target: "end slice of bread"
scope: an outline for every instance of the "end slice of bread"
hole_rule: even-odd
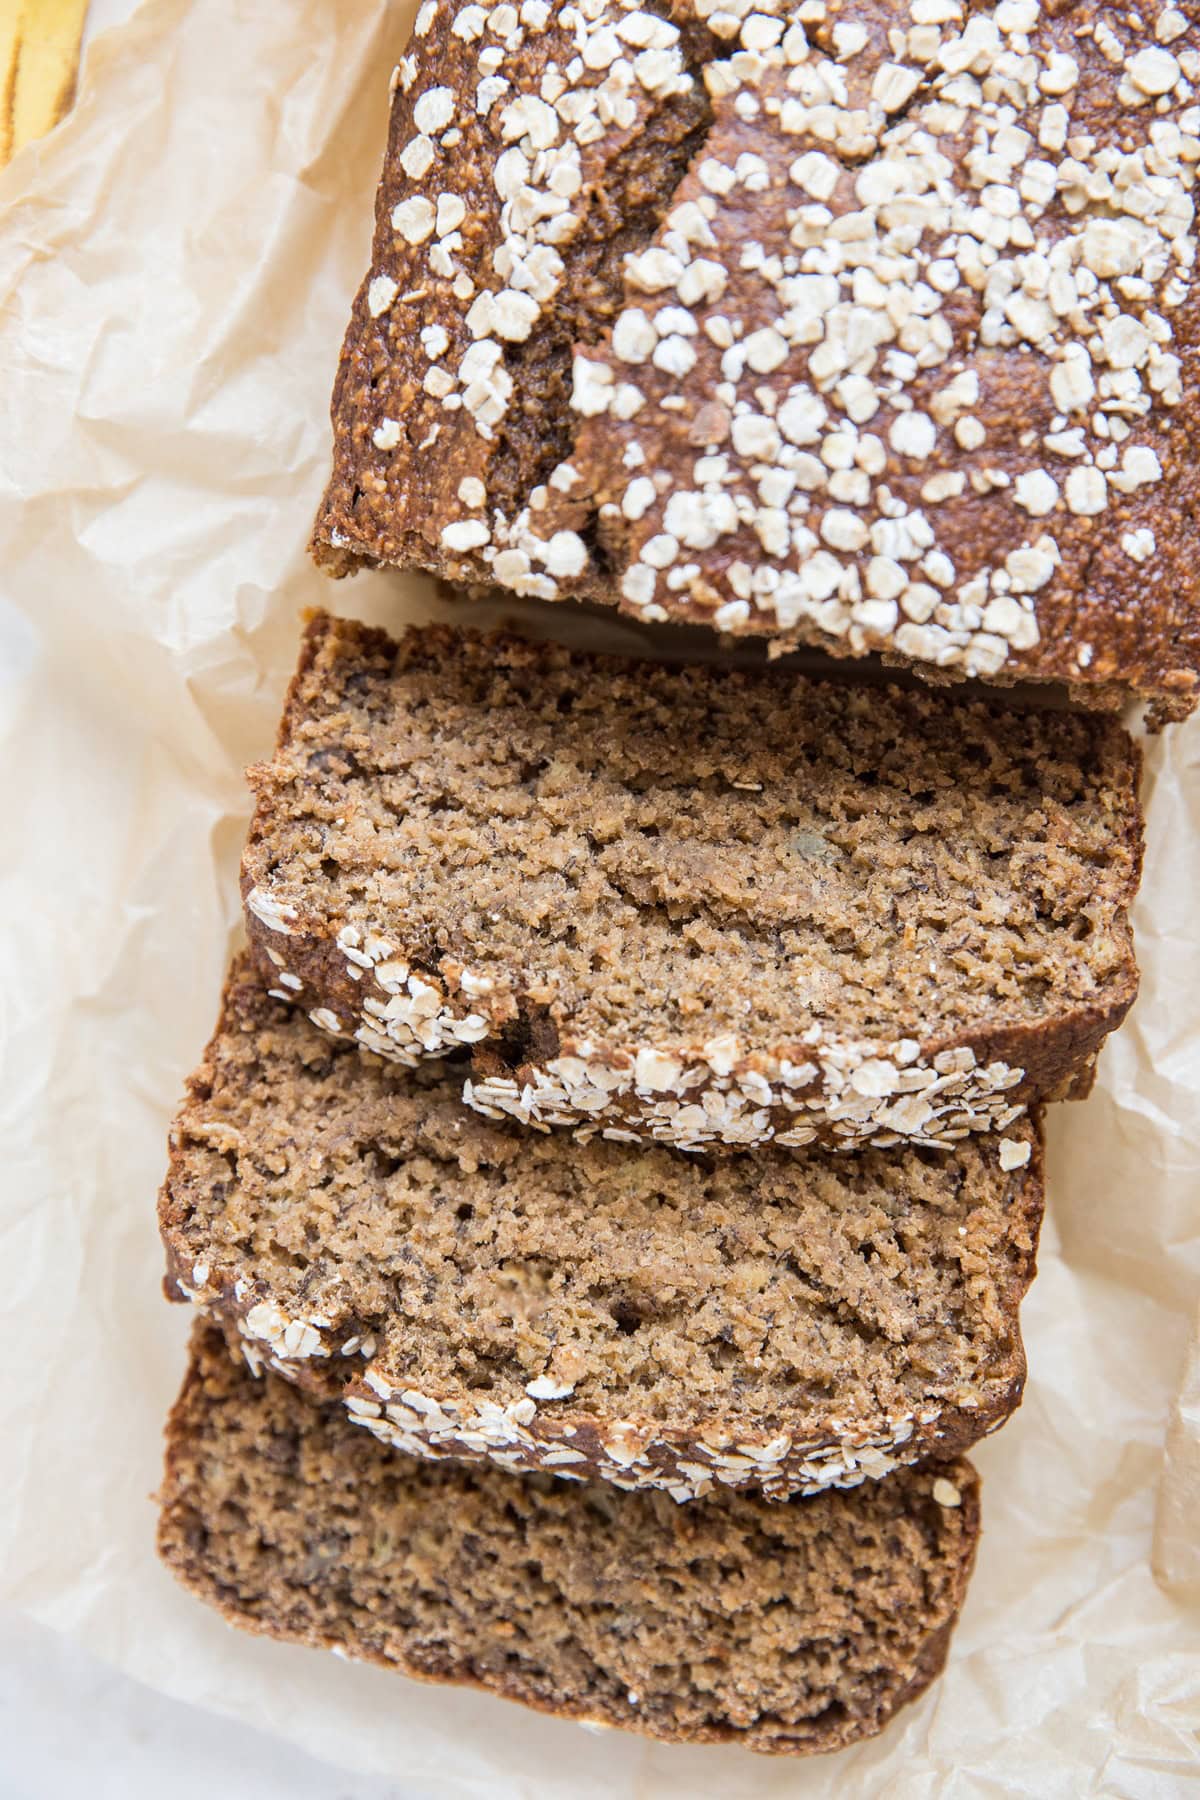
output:
[[[485,1466],[425,1463],[385,1450],[275,1378],[256,1380],[229,1360],[218,1333],[201,1328],[194,1337],[191,1367],[169,1422],[159,1537],[162,1558],[188,1589],[243,1629],[377,1663],[417,1679],[468,1684],[559,1716],[622,1727],[671,1741],[732,1741],[755,1751],[798,1754],[834,1750],[877,1732],[940,1672],[969,1576],[979,1531],[978,1482],[967,1462],[902,1473],[887,1482],[782,1505],[724,1492],[680,1508],[658,1495],[623,1495],[603,1486],[571,1487],[540,1476],[517,1478]]]

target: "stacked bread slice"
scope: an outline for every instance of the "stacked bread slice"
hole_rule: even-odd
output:
[[[652,666],[438,627],[389,637],[321,614],[309,622],[273,760],[251,773],[258,801],[243,864],[249,946],[231,969],[216,1031],[176,1121],[160,1212],[171,1297],[196,1301],[208,1319],[172,1429],[162,1545],[185,1580],[244,1623],[645,1730],[774,1750],[833,1747],[876,1729],[940,1667],[978,1534],[975,1477],[957,1458],[1019,1404],[1025,1369],[1018,1320],[1042,1217],[1041,1103],[1086,1090],[1100,1042],[1129,1006],[1137,983],[1127,916],[1141,861],[1136,748],[1111,719],[1062,711],[1022,714],[991,700],[803,680],[788,672]],[[444,1535],[416,1629],[411,1551],[382,1568],[369,1543],[409,1544],[424,1508],[472,1521]],[[491,1531],[538,1581],[527,1594],[478,1547]],[[234,1467],[254,1519],[248,1550],[225,1504]],[[361,1484],[361,1518],[347,1522],[325,1481]],[[629,1617],[633,1636],[602,1655],[612,1607]],[[584,1665],[561,1665],[563,1638],[590,1645]],[[337,1562],[338,1581],[305,1580],[323,1554]],[[662,1673],[698,1661],[721,1679]],[[675,1570],[647,1594],[645,1568]],[[753,1575],[766,1534],[771,1576]]]
[[[1027,1117],[1012,1124],[1005,1155],[977,1136],[949,1155],[906,1145],[887,1151],[683,1155],[666,1148],[531,1135],[463,1109],[460,1076],[438,1064],[411,1074],[324,1031],[261,990],[244,958],[231,974],[217,1031],[177,1121],[161,1216],[172,1288],[220,1318],[253,1367],[264,1363],[319,1398],[343,1401],[353,1420],[409,1453],[499,1461],[692,1497],[724,1484],[785,1498],[960,1450],[1002,1421],[1019,1401],[1024,1371],[1016,1312],[1031,1275],[1042,1204],[1040,1131]]]
[[[363,1438],[334,1409],[313,1407],[275,1375],[257,1381],[231,1362],[216,1331],[199,1327],[187,1379],[169,1424],[160,1545],[184,1585],[243,1627],[382,1664],[417,1678],[468,1683],[561,1716],[695,1742],[731,1739],[760,1752],[831,1751],[879,1728],[938,1673],[965,1588],[980,1527],[976,1477],[965,1462],[926,1466],[856,1490],[787,1506],[721,1490],[684,1508],[653,1494],[628,1494],[597,1484],[577,1489],[548,1475],[517,1480],[486,1464],[431,1463],[387,1451]]]
[[[308,622],[273,758],[250,773],[257,801],[242,870],[248,944],[230,969],[216,1030],[176,1120],[160,1210],[170,1296],[201,1308],[189,1377],[170,1423],[161,1548],[184,1582],[243,1626],[673,1740],[731,1739],[759,1751],[831,1750],[877,1730],[940,1669],[979,1537],[978,1482],[961,1454],[1012,1414],[1025,1381],[1018,1311],[1036,1263],[1045,1103],[1086,1096],[1099,1050],[1137,993],[1129,914],[1140,873],[1139,753],[1113,709],[1143,699],[1155,725],[1192,709],[1200,681],[1196,475],[1186,429],[1200,353],[1192,220],[1200,137],[1197,0],[1136,12],[1018,0],[760,0],[545,0],[481,5],[425,0],[399,68],[370,269],[356,300],[333,399],[334,461],[312,548],[332,574],[387,563],[533,601],[590,600],[661,632],[654,663],[439,627],[392,636],[320,613]],[[908,666],[903,680],[818,677],[719,651],[729,633]],[[707,629],[708,659],[687,667],[662,626]],[[1058,684],[1004,698],[968,682]]]
[[[1127,913],[1141,860],[1136,757],[1118,724],[1062,713],[1020,714],[984,701],[576,656],[555,648],[429,629],[400,643],[345,621],[322,617],[309,625],[273,761],[251,774],[258,797],[243,879],[252,954],[263,978],[338,1032],[401,1064],[471,1048],[470,1104],[539,1125],[579,1121],[692,1150],[710,1143],[956,1143],[966,1132],[1002,1129],[1030,1103],[1087,1090],[1097,1047],[1133,1002],[1136,978]]]

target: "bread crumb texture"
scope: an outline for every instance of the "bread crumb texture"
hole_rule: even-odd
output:
[[[979,1531],[978,1483],[967,1462],[912,1472],[847,1493],[774,1507],[752,1496],[720,1494],[681,1509],[659,1495],[626,1495],[601,1485],[570,1487],[546,1477],[516,1478],[485,1466],[425,1463],[385,1450],[271,1377],[259,1382],[234,1368],[215,1334],[197,1333],[190,1371],[169,1423],[159,1539],[160,1553],[183,1584],[242,1628],[384,1665],[416,1678],[469,1684],[554,1714],[676,1741],[731,1741],[760,1752],[799,1754],[832,1750],[874,1734],[939,1673],[969,1575]]]
[[[413,1455],[486,1457],[510,1469],[547,1468],[573,1481],[598,1476],[628,1488],[656,1487],[683,1501],[720,1487],[756,1486],[777,1497],[857,1483],[923,1457],[954,1454],[997,1426],[1019,1401],[1025,1373],[1017,1310],[1032,1273],[1042,1206],[1040,1130],[1026,1120],[1004,1142],[975,1137],[957,1151],[761,1152],[689,1159],[669,1150],[532,1134],[463,1109],[458,1078],[439,1063],[409,1072],[328,1034],[262,991],[244,958],[231,971],[219,1025],[173,1129],[171,1161],[159,1208],[172,1294],[210,1308],[256,1370],[264,1365],[345,1408],[358,1424]]]
[[[334,397],[335,469],[314,531],[317,554],[339,572],[360,562],[402,563],[547,599],[582,593],[649,621],[684,620],[852,655],[873,651],[949,674],[1066,680],[1102,699],[1133,689],[1166,718],[1192,709],[1200,676],[1196,463],[1191,453],[1200,359],[1193,204],[1200,145],[1200,8],[1194,0],[1148,6],[957,0],[672,1],[647,11],[626,0],[453,6],[427,0],[399,70],[370,271],[356,300]]]
[[[648,665],[437,628],[409,633],[400,644],[352,623],[319,616],[309,627],[273,762],[251,773],[259,798],[242,869],[249,938],[264,981],[327,1030],[401,1063],[473,1053],[463,1092],[484,1113],[699,1148],[710,1143],[958,1143],[969,1130],[1006,1129],[1029,1101],[1085,1090],[1097,1047],[1131,1004],[1137,985],[1128,915],[1142,856],[1136,749],[1119,725],[1094,715],[1013,712],[991,703],[761,674]]]

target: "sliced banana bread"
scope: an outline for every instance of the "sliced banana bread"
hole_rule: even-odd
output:
[[[159,1539],[160,1554],[185,1586],[239,1627],[382,1664],[414,1678],[469,1684],[563,1717],[596,1721],[675,1741],[732,1741],[759,1752],[799,1754],[833,1750],[877,1732],[940,1672],[968,1580],[979,1531],[978,1482],[967,1462],[902,1473],[887,1482],[778,1507],[751,1496],[719,1494],[682,1509],[656,1495],[629,1495],[467,1465],[422,1463],[365,1441],[337,1413],[309,1405],[288,1385],[236,1370],[215,1333],[198,1331],[186,1383],[169,1420]]]
[[[273,762],[251,772],[258,800],[242,870],[248,930],[262,978],[324,1027],[405,1064],[476,1047],[465,1097],[479,1109],[537,1124],[576,1123],[693,1148],[712,1142],[955,1142],[969,1131],[1005,1127],[1028,1101],[1086,1091],[1096,1050],[1133,1002],[1137,979],[1127,912],[1141,869],[1137,750],[1119,724],[1096,716],[1017,711],[969,698],[715,669],[651,665],[433,627],[401,640],[323,615],[309,624]]]
[[[426,0],[398,75],[370,268],[354,307],[333,399],[334,470],[314,531],[317,556],[338,571],[366,562],[409,564],[550,599],[581,593],[645,620],[680,620],[856,656],[873,650],[946,675],[1065,680],[1098,700],[1141,692],[1167,717],[1191,711],[1200,690],[1200,477],[1192,450],[1200,392],[1200,299],[1193,216],[1200,149],[1200,2],[1159,0],[1141,11],[1103,1],[972,0],[734,0],[640,7],[632,0],[458,6]]]
[[[232,970],[218,1027],[175,1124],[159,1215],[168,1261],[167,1293],[211,1308],[256,1367],[262,1361],[319,1397],[343,1400],[356,1422],[411,1454],[491,1458],[512,1469],[544,1468],[692,1497],[717,1484],[759,1486],[776,1496],[857,1482],[928,1456],[955,1453],[999,1425],[1019,1402],[1025,1373],[1017,1310],[1033,1271],[1042,1200],[1040,1133],[1025,1118],[1003,1139],[973,1138],[957,1151],[759,1152],[750,1157],[683,1158],[668,1149],[530,1135],[468,1112],[439,1064],[410,1073],[324,1033],[260,990],[244,962]]]

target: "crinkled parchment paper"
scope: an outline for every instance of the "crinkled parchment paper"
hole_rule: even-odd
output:
[[[1200,1361],[1187,1354],[1200,1277],[1200,721],[1148,747],[1150,850],[1138,919],[1144,988],[1130,1023],[1105,1052],[1094,1098],[1053,1117],[1052,1198],[1039,1279],[1024,1311],[1032,1380],[1019,1417],[982,1451],[986,1531],[976,1578],[945,1680],[876,1744],[808,1765],[761,1761],[734,1750],[674,1751],[543,1719],[506,1705],[235,1635],[174,1587],[152,1553],[160,1426],[182,1369],[187,1315],[162,1303],[153,1208],[169,1112],[208,1034],[236,920],[235,863],[247,809],[241,766],[270,746],[302,607],[320,601],[394,622],[432,607],[425,584],[373,575],[333,589],[308,567],[303,546],[327,462],[327,398],[351,293],[365,264],[390,69],[407,21],[387,0],[150,1],[129,25],[95,42],[72,119],[8,170],[0,187],[0,709],[4,804],[0,1246],[5,1288],[0,1594],[156,1687],[273,1729],[339,1765],[389,1771],[407,1792],[485,1796],[936,1796],[1175,1796],[1200,1773]],[[586,628],[611,643],[629,636],[616,622]]]

